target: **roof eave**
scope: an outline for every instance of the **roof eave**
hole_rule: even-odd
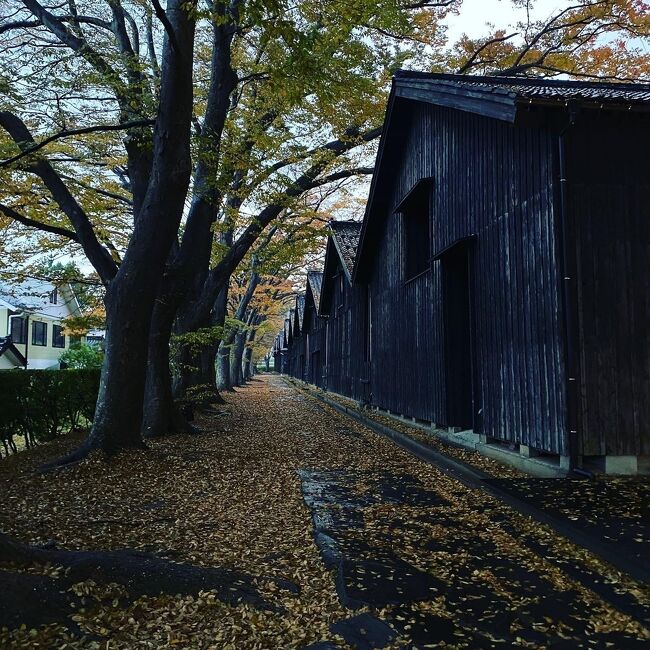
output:
[[[404,98],[442,106],[477,114],[509,122],[515,122],[517,110],[515,93],[499,89],[486,90],[478,88],[460,87],[453,82],[441,80],[430,81],[413,79],[398,78],[395,82],[396,96]]]

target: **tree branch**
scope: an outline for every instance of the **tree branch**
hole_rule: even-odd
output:
[[[22,215],[12,208],[1,203],[0,204],[0,212],[4,213],[6,216],[28,227],[37,229],[46,232],[67,238],[79,244],[79,239],[74,231],[64,228],[46,224]]]
[[[163,25],[168,36],[172,47],[176,52],[180,52],[173,27],[170,22],[164,10],[160,4],[159,0],[151,0],[157,17]]]
[[[79,242],[89,260],[104,283],[108,285],[117,272],[118,266],[108,251],[99,241],[88,217],[69,190],[65,183],[47,160],[39,158],[29,166],[28,170],[40,177],[61,209],[72,223]],[[5,111],[0,111],[0,127],[4,128],[21,150],[35,144],[31,134],[22,120],[11,112]]]
[[[89,45],[87,41],[75,34],[66,27],[60,19],[48,11],[36,0],[21,0],[26,8],[49,30],[65,45],[82,56],[99,72],[104,75],[115,92],[122,106],[128,104],[128,95],[117,73],[97,51]]]
[[[61,178],[77,185],[87,190],[112,199],[125,203],[126,205],[133,206],[133,200],[120,194],[99,188],[94,187],[75,178],[64,174],[60,174]]]
[[[63,23],[82,24],[89,24],[106,30],[111,31],[111,27],[108,22],[92,16],[63,15],[56,18]],[[0,25],[0,34],[17,29],[28,29],[34,27],[41,27],[45,25],[38,19],[36,20],[21,20],[3,24]]]
[[[355,127],[347,128],[345,132],[346,139],[342,138],[331,141],[325,144],[283,159],[275,163],[266,169],[257,177],[251,183],[248,187],[250,189],[268,178],[277,171],[288,166],[307,159],[316,155],[326,153],[331,151],[335,153],[349,141],[348,139],[357,138],[362,142],[369,142],[380,136],[383,127],[374,128],[362,133]]]
[[[481,63],[476,64],[476,61],[482,52],[491,45],[509,40],[517,35],[517,33],[512,33],[501,37],[497,37],[490,39],[485,42],[478,48],[475,51],[467,61],[457,70],[457,74],[464,74],[472,67]]]
[[[37,143],[32,140],[33,144],[25,148],[18,154],[10,158],[0,162],[0,167],[5,167],[41,149],[52,142],[63,138],[96,132],[102,132],[122,130],[126,130],[139,127],[155,125],[155,120],[148,119],[146,120],[135,120],[119,124],[111,125],[100,125],[75,129],[65,129]]]

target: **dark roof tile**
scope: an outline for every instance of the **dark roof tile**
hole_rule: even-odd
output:
[[[347,221],[331,221],[330,226],[335,244],[341,258],[344,262],[349,276],[351,276],[353,269],[362,226],[361,222]]]
[[[318,310],[320,304],[321,288],[322,290],[323,273],[318,271],[308,271],[307,278],[308,283],[311,288],[316,308]]]
[[[570,101],[622,104],[641,104],[650,103],[650,83],[618,83],[591,81],[561,80],[523,77],[497,77],[428,73],[400,70],[395,74],[396,80],[417,80],[439,86],[446,86],[469,90],[473,89],[510,95],[521,101],[563,103]]]

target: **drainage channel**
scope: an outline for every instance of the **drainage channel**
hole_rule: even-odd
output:
[[[635,580],[645,583],[650,582],[650,572],[643,566],[633,560],[610,549],[604,543],[567,522],[540,509],[496,485],[486,482],[493,478],[484,472],[448,457],[405,435],[365,416],[305,386],[282,377],[287,384],[309,396],[326,404],[340,413],[349,417],[393,442],[421,460],[434,466],[441,471],[468,487],[481,490],[504,503],[517,512],[547,526],[566,539],[589,551]],[[648,621],[648,610],[630,596],[619,593],[599,575],[594,576],[577,563],[569,565],[564,558],[549,557],[544,548],[537,541],[518,535],[519,539],[534,552],[541,555],[615,607],[644,624]]]

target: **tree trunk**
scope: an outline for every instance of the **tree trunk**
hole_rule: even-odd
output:
[[[215,363],[215,358],[221,342],[219,338],[215,337],[212,342],[196,350],[191,350],[189,345],[181,345],[177,354],[177,371],[174,377],[173,386],[173,394],[178,399],[188,399],[193,391],[201,389],[201,392],[209,393],[210,402],[225,403],[218,390]],[[205,327],[219,328],[224,326],[227,303],[228,288],[226,285],[219,293],[211,311],[210,320]]]
[[[226,338],[226,340],[222,341],[217,354],[217,384],[220,391],[232,391],[233,389],[230,368],[230,355],[231,345]]]
[[[178,433],[196,433],[197,429],[186,420],[177,401],[173,400],[172,379],[170,368],[170,342],[175,311],[175,303],[159,298],[154,308],[150,332],[142,430],[143,437],[157,437]]]
[[[252,348],[247,347],[244,352],[244,380],[248,381],[252,378],[254,373],[253,370],[252,354],[253,352]]]
[[[123,261],[106,294],[107,321],[105,354],[95,415],[90,433],[83,447],[59,463],[71,462],[82,457],[91,449],[99,449],[111,454],[123,449],[144,447],[141,434],[149,337],[153,308],[167,258],[180,224],[191,173],[190,146],[190,129],[193,101],[192,67],[195,22],[180,0],[170,0],[166,11],[175,38],[173,46],[166,35],[163,49],[160,100],[154,133],[153,160],[149,184]]]
[[[243,384],[242,369],[242,362],[246,338],[246,332],[238,332],[235,337],[235,341],[233,346],[231,349],[231,377],[233,386],[240,386]]]
[[[252,346],[256,336],[257,331],[256,327],[251,327],[246,337],[246,346],[244,352],[244,367],[243,371],[244,375],[244,380],[247,381],[251,379],[255,373],[253,365],[253,350]],[[257,326],[261,321],[261,317],[256,315],[251,324]]]
[[[151,318],[152,301],[134,287],[129,287],[130,291],[124,291],[125,287],[120,285],[109,300],[104,361],[101,374],[100,386],[93,425],[83,452],[97,447],[110,454],[125,448],[145,448],[140,434],[142,418],[149,333],[149,326]],[[139,298],[132,298],[135,293]]]

